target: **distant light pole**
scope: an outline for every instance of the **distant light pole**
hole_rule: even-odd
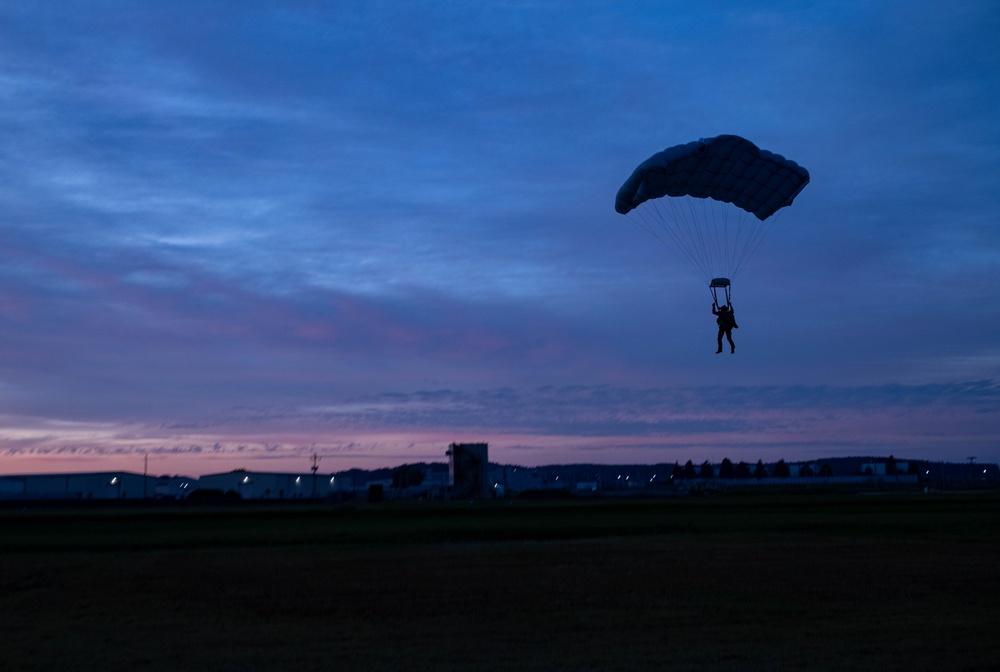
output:
[[[318,464],[320,459],[318,454],[314,453],[312,457],[312,464],[311,468],[312,474],[312,498],[315,499],[317,498],[317,492],[316,481],[318,468]]]

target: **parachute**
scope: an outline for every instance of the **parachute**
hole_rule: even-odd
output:
[[[725,302],[729,304],[731,279],[738,274],[773,225],[772,215],[792,202],[810,180],[808,171],[791,160],[759,148],[750,141],[735,135],[722,135],[668,148],[641,163],[618,191],[614,207],[619,214],[628,215],[667,246],[677,251],[709,284],[713,297],[719,305],[717,290],[724,289]]]

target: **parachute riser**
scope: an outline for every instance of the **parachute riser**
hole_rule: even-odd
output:
[[[710,291],[713,297],[713,301],[715,305],[720,307],[723,305],[719,300],[719,290],[722,290],[722,294],[725,301],[725,305],[731,309],[732,308],[731,299],[731,284],[728,278],[714,278],[711,282],[709,286]]]

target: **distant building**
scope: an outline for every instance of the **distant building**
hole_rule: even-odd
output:
[[[820,466],[813,463],[788,463],[789,472],[789,476],[793,478],[798,477],[805,477],[818,475],[820,470]]]
[[[205,490],[218,490],[224,492],[235,492],[243,499],[289,499],[318,497],[322,498],[333,492],[337,485],[336,477],[318,474],[254,472],[243,470],[202,476],[199,480],[199,488]]]
[[[490,494],[492,484],[488,478],[488,443],[452,443],[446,453],[449,458],[449,480],[452,497],[462,499],[478,499],[487,498]]]
[[[910,472],[910,467],[909,463],[904,461],[898,462],[893,460],[892,462],[883,461],[863,463],[860,468],[861,474],[872,476],[903,475]]]
[[[532,490],[539,490],[546,487],[543,478],[537,469],[514,466],[492,464],[489,468],[488,484],[498,496],[509,496]]]
[[[162,475],[156,478],[154,488],[150,496],[159,499],[183,499],[199,488],[199,480],[187,477]]]
[[[90,472],[86,473],[52,474],[39,474],[16,476],[0,476],[0,500],[65,500],[78,501],[140,499],[154,496],[157,478],[128,472]]]

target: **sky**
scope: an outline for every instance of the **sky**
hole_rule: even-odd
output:
[[[491,461],[509,464],[802,461],[855,454],[952,461],[1000,462],[1000,306],[995,273],[1000,266],[1000,40],[1000,6],[992,0],[777,1],[771,2],[369,0],[365,2],[71,0],[0,3],[0,474],[116,470],[197,476],[236,469],[306,472],[316,454],[321,472],[444,460],[449,442],[487,441]],[[616,191],[639,163],[664,148],[722,134],[738,134],[809,169],[811,183],[775,219],[766,238],[733,283],[737,353],[715,354],[716,328],[707,284],[675,251],[613,208]]]

